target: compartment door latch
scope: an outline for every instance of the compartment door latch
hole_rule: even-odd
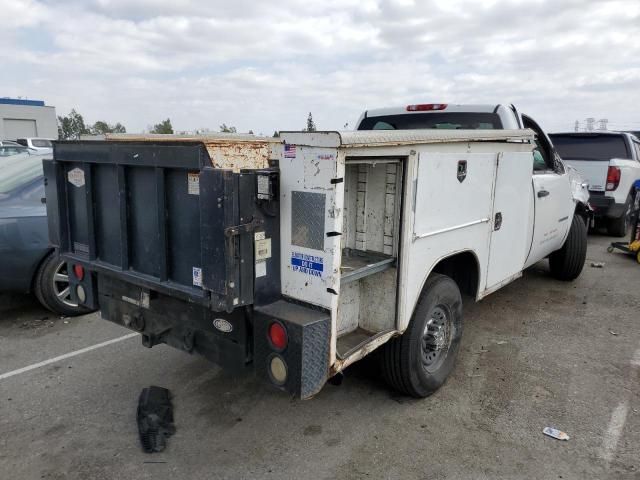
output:
[[[495,215],[494,222],[494,231],[496,231],[500,230],[502,223],[502,216],[501,212],[497,212]]]
[[[246,233],[250,233],[254,231],[258,227],[264,224],[264,220],[254,218],[251,222],[234,226],[228,227],[225,230],[225,236],[229,238],[240,235]]]

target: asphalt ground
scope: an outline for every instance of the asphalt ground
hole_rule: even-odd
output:
[[[640,266],[630,256],[606,253],[610,237],[590,235],[587,265],[580,279],[570,284],[551,279],[545,262],[526,271],[524,277],[477,303],[465,304],[465,329],[456,369],[445,386],[427,400],[408,399],[389,389],[381,380],[374,361],[362,362],[348,369],[342,386],[327,385],[313,400],[297,401],[248,375],[235,379],[204,360],[161,345],[147,350],[129,331],[100,319],[97,314],[65,320],[47,312],[31,296],[0,296],[0,479],[269,479],[454,478],[601,479],[640,478]],[[169,388],[173,395],[176,430],[163,453],[143,454],[137,437],[136,411],[139,392],[151,384]],[[565,431],[571,439],[562,442],[542,434],[548,425]],[[604,262],[603,268],[592,267],[591,262]]]

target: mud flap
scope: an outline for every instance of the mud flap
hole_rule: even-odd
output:
[[[166,447],[166,439],[175,432],[173,412],[173,407],[170,400],[169,390],[161,387],[151,386],[141,391],[137,412],[137,420],[140,440],[144,453],[162,452]]]

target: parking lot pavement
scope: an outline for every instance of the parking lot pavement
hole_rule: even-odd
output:
[[[545,263],[534,266],[519,280],[477,304],[466,304],[464,337],[456,370],[445,386],[428,400],[413,400],[390,391],[378,377],[373,360],[351,367],[341,387],[327,385],[317,397],[305,402],[294,400],[249,376],[233,379],[206,361],[163,346],[146,349],[128,331],[99,319],[96,314],[63,320],[40,309],[29,296],[0,314],[0,478],[20,479],[333,478],[640,478],[640,331],[638,327],[640,265],[621,254],[606,254],[609,237],[591,236],[586,269],[576,282],[567,284],[550,279]],[[166,452],[150,455],[140,452],[135,415],[140,389],[153,384],[169,388],[173,394],[177,432],[169,440]],[[553,425],[571,436],[565,443],[542,435],[542,428]],[[605,262],[604,268],[590,268],[591,261]],[[90,350],[81,350],[111,340],[115,341]]]

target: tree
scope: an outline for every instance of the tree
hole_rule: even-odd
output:
[[[167,118],[167,119],[158,124],[155,125],[150,131],[150,133],[155,134],[173,134],[174,132],[171,122],[169,118]]]
[[[65,140],[72,139],[79,139],[81,135],[91,133],[89,129],[85,125],[83,117],[79,113],[72,109],[68,116],[58,116],[58,133],[59,139]]]
[[[274,138],[278,138],[280,136],[279,131],[275,130],[277,131],[274,131],[273,136]]]
[[[237,133],[237,131],[236,127],[232,126],[228,127],[224,122],[221,126],[220,124],[220,132],[225,133]]]
[[[302,131],[312,132],[315,132],[316,130],[316,126],[313,120],[312,114],[313,113],[309,112],[307,120],[307,125],[305,130]]]
[[[124,126],[118,122],[114,125],[110,125],[106,122],[102,121],[96,121],[91,128],[91,133],[95,135],[103,135],[109,133],[126,133],[126,130]]]

